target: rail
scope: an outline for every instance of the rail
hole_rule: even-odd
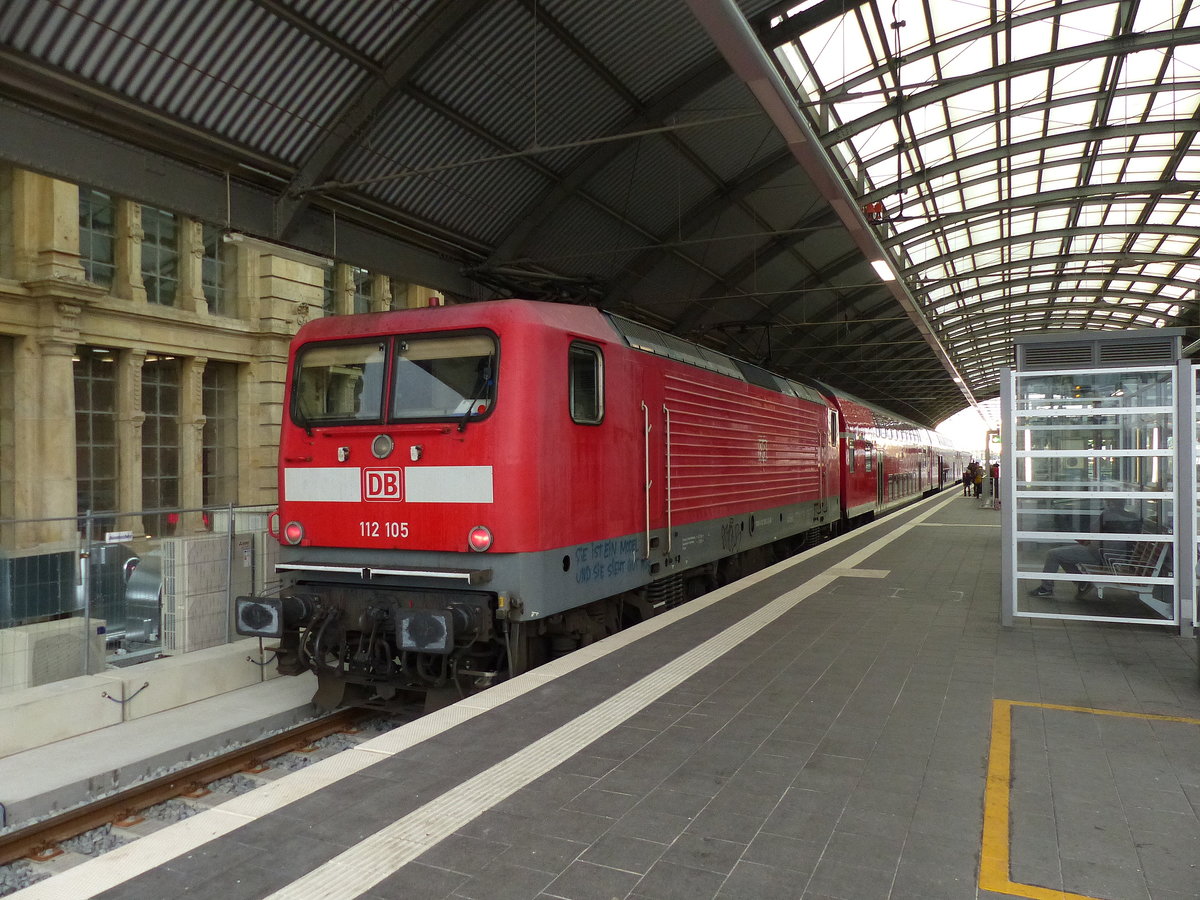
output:
[[[60,843],[107,824],[124,825],[134,824],[142,811],[170,799],[183,796],[199,796],[207,784],[240,772],[262,771],[265,761],[302,749],[319,739],[335,733],[354,733],[352,726],[374,713],[355,709],[339,711],[277,735],[262,739],[211,759],[129,788],[111,796],[0,836],[0,866],[25,858],[43,862],[60,854]]]

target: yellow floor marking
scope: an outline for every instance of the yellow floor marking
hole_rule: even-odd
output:
[[[870,569],[847,567],[839,567],[835,566],[828,569],[828,574],[840,577],[853,577],[883,579],[890,576],[892,570]]]
[[[1093,897],[1040,886],[1015,883],[1010,880],[1010,808],[1012,728],[1012,708],[1017,706],[1088,714],[1200,725],[1200,719],[1087,708],[1053,704],[1004,700],[994,700],[988,771],[986,781],[983,832],[979,881],[979,888],[990,892],[1039,900],[1099,900]]]

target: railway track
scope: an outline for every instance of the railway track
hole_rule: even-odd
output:
[[[308,763],[314,756],[335,753],[419,716],[421,707],[415,705],[412,714],[388,717],[362,709],[344,709],[280,733],[255,741],[48,818],[0,835],[0,898],[72,865],[65,857],[75,856],[75,863],[140,837],[138,829],[154,809],[173,802],[204,804],[211,797],[223,803],[230,793],[214,794],[209,785],[242,775],[255,780],[250,787]],[[98,830],[106,830],[105,839],[86,840]],[[87,849],[69,851],[72,844]],[[343,742],[331,740],[340,736]]]

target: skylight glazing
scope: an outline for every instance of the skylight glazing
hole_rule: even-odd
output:
[[[766,35],[811,122],[864,205],[882,201],[886,210],[878,231],[899,272],[980,397],[996,393],[997,367],[1011,361],[1011,347],[995,347],[996,331],[1196,325],[1200,239],[1200,147],[1200,10],[1193,0],[898,0],[841,5],[807,2],[779,10]]]

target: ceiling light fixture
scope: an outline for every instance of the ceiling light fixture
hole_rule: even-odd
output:
[[[885,260],[872,260],[871,264],[878,276],[885,281],[895,281],[896,277],[889,263]]]

